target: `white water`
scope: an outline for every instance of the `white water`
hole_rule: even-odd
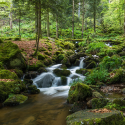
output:
[[[48,72],[47,73],[43,73],[35,78],[36,79],[31,79],[33,80],[33,84],[36,85],[38,89],[40,89],[41,92],[47,95],[60,96],[68,96],[68,92],[70,88],[69,84],[73,82],[73,80],[77,80],[80,79],[84,81],[85,76],[81,75],[82,74],[78,74],[77,75],[76,70],[84,67],[84,61],[83,63],[84,57],[82,57],[80,61],[80,65],[79,66],[75,66],[71,67],[68,69],[66,70],[70,70],[71,74],[67,77],[67,84],[65,86],[61,85],[61,78],[54,75],[53,72],[54,69],[61,68],[59,67],[63,64],[52,65],[54,66],[48,67],[46,68]],[[43,79],[47,74],[48,76],[48,74],[53,76],[54,78],[53,83],[52,81],[52,86],[47,88],[40,88],[37,86],[37,81],[40,81],[38,80]],[[58,86],[59,85],[61,86]]]
[[[109,44],[111,43],[106,43],[104,44],[110,47],[111,47],[113,46]]]

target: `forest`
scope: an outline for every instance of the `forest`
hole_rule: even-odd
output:
[[[125,125],[125,0],[0,0],[0,125]]]

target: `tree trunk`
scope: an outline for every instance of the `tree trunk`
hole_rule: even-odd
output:
[[[58,16],[56,14],[56,38],[58,38]]]
[[[94,10],[93,14],[94,18],[94,32],[96,32],[96,0],[94,0]]]
[[[12,29],[12,11],[10,11],[10,29]],[[11,8],[12,10],[12,5]]]
[[[49,22],[49,11],[47,9],[47,37],[51,36],[50,35]]]
[[[73,4],[72,13],[72,38],[74,38],[74,0],[73,0]]]
[[[42,34],[41,25],[41,1],[39,0],[39,37],[42,38]]]
[[[84,26],[84,0],[83,1],[83,15],[82,19],[83,17],[82,22],[82,38],[83,38]]]

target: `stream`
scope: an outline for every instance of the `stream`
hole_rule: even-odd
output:
[[[57,68],[60,68],[61,64],[54,65],[46,68],[48,72],[47,73],[43,73],[39,75],[34,79],[31,80],[33,80],[33,84],[37,86],[40,90],[40,94],[29,95],[28,98],[28,100],[23,104],[13,107],[4,107],[0,109],[0,125],[66,125],[66,117],[70,114],[69,109],[70,109],[70,105],[66,103],[66,100],[68,96],[68,92],[70,87],[69,84],[74,81],[72,80],[77,80],[79,79],[84,80],[85,76],[75,73],[76,70],[84,67],[84,61],[83,63],[84,58],[82,58],[81,57],[79,66],[73,66],[68,69],[68,70],[72,71],[71,72],[70,76],[67,77],[67,82],[65,86],[62,84],[61,79],[61,78],[53,74],[53,70]],[[44,82],[50,82],[51,79],[47,79],[44,81],[43,79],[48,75],[51,75],[54,79],[51,87],[43,88],[39,88],[37,84],[37,83],[39,80],[43,80]]]

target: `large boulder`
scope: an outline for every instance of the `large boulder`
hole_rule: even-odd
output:
[[[1,43],[0,48],[0,59],[2,63],[4,63],[8,69],[13,69],[17,68],[18,69],[25,70],[26,66],[26,63],[24,58],[22,54],[21,53],[21,52],[16,44],[15,44],[11,42],[3,42],[5,43]]]
[[[68,116],[67,115],[66,121],[67,125],[123,125],[125,124],[125,120],[121,112],[116,110],[112,110],[112,111],[105,109],[101,109],[97,110],[97,109],[95,110],[82,110],[72,114]]]
[[[55,78],[52,74],[45,73],[41,78],[40,80],[36,81],[37,84],[39,88],[51,87],[53,82]]]
[[[37,94],[40,93],[40,90],[38,89],[37,88],[35,85],[31,85],[27,87],[29,88],[28,89],[29,93],[33,94]]]
[[[92,93],[92,97],[95,98],[105,98],[98,92],[96,91]]]
[[[71,86],[69,92],[67,101],[70,103],[73,103],[78,101],[82,101],[87,100],[85,99],[92,96],[92,89],[87,85],[82,83],[78,83],[75,85]]]

